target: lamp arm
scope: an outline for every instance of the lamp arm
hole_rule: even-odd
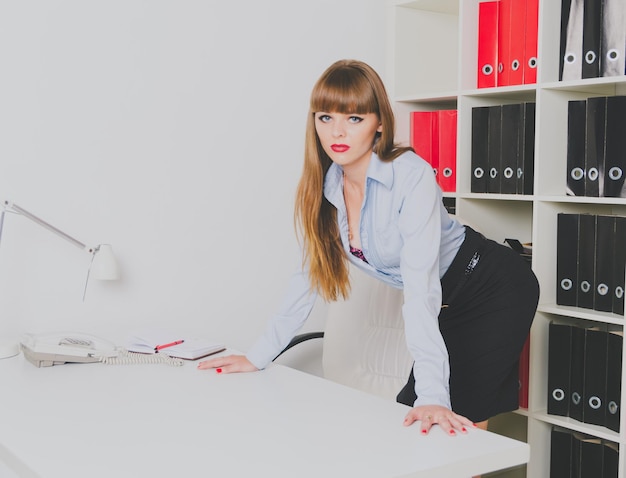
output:
[[[93,254],[96,250],[94,248],[88,247],[83,243],[62,231],[17,205],[9,201],[4,201],[5,210],[19,214],[29,219],[39,225],[59,236],[81,249]]]

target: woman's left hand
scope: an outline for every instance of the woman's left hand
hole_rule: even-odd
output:
[[[468,419],[455,413],[446,407],[438,405],[423,405],[411,409],[406,416],[404,420],[404,425],[408,426],[417,421],[421,421],[421,434],[427,435],[433,424],[438,424],[443,430],[447,434],[454,436],[457,430],[463,433],[467,433],[467,427],[475,428],[475,424]]]

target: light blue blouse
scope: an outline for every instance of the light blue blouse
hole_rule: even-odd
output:
[[[450,408],[449,389],[449,367],[447,351],[438,327],[438,317],[441,305],[441,279],[453,260],[465,237],[465,227],[449,216],[443,205],[441,191],[435,180],[431,166],[414,153],[407,152],[390,162],[382,162],[374,152],[368,168],[364,201],[361,209],[360,234],[362,248],[367,263],[349,253],[347,214],[343,196],[343,172],[340,166],[332,163],[325,178],[324,195],[337,209],[337,217],[343,246],[351,263],[373,276],[393,286],[404,290],[403,314],[408,347],[415,361],[414,373],[417,398],[415,405],[438,404]],[[293,275],[277,314],[270,321],[265,332],[247,353],[247,358],[259,369],[265,368],[298,332],[311,312],[317,296],[316,292],[311,290],[306,266]]]

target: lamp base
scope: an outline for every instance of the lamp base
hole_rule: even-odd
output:
[[[20,352],[19,343],[16,341],[0,341],[0,360],[18,355]]]

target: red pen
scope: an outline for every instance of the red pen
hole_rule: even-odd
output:
[[[166,348],[180,344],[184,343],[184,340],[179,340],[165,344],[155,346],[155,347],[154,351],[157,352],[162,349]]]

